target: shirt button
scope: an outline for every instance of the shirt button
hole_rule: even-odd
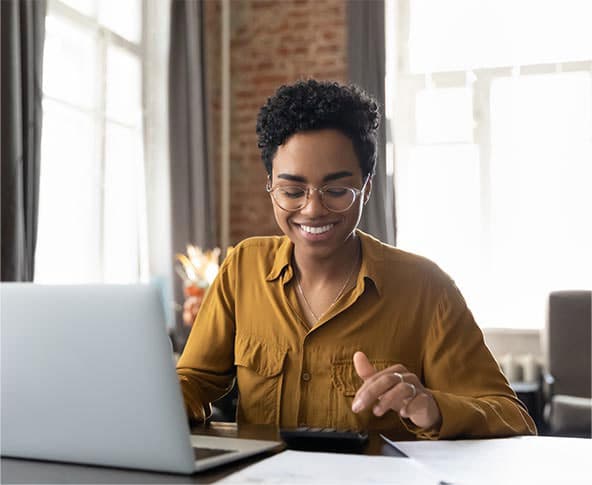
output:
[[[304,372],[302,375],[302,379],[307,382],[310,381],[311,377],[309,373],[308,372]]]

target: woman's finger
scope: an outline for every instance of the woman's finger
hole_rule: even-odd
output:
[[[385,399],[384,395],[400,385],[410,381],[416,383],[420,382],[414,374],[403,372],[390,372],[381,371],[366,380],[358,390],[353,400],[352,409],[356,413],[375,405],[378,400],[382,401]],[[380,408],[388,409],[389,404],[383,404]],[[402,371],[404,368],[401,366],[395,368]],[[398,405],[397,410],[401,407]]]
[[[373,407],[373,413],[377,416],[382,416],[388,411],[392,410],[399,412],[409,400],[417,396],[417,391],[414,385],[403,382],[398,384],[390,389],[382,395]]]

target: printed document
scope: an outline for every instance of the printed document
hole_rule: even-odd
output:
[[[458,440],[394,442],[383,436],[385,440],[411,458],[416,460],[439,476],[442,481],[456,485],[478,484],[483,485],[518,484],[549,485],[564,484],[577,485],[590,484],[590,457],[592,457],[592,440],[580,438],[568,438],[537,436],[521,436],[508,438],[473,440]]]
[[[439,480],[435,475],[415,460],[402,457],[378,456],[298,451],[288,450],[261,461],[223,479],[218,483],[229,484],[348,484],[430,485],[439,485]]]

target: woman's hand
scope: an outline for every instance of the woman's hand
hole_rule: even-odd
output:
[[[183,322],[185,326],[191,327],[193,324],[197,314],[200,306],[203,299],[203,295],[198,296],[190,296],[186,297],[183,307]]]
[[[416,375],[410,372],[400,363],[378,372],[374,367],[363,352],[356,352],[353,357],[354,366],[358,374],[364,382],[355,395],[352,406],[353,412],[357,413],[371,407],[374,415],[381,416],[391,409],[397,412],[401,417],[410,419],[417,426],[425,429],[432,428],[439,428],[441,421],[441,414],[436,402],[429,390],[424,387]]]

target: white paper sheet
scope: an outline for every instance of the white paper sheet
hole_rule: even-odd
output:
[[[528,436],[499,439],[477,440],[393,442],[382,436],[385,440],[406,454],[429,468],[443,480],[458,485],[478,484],[483,485],[498,484],[503,485],[512,484],[529,485],[584,484],[588,485],[592,483],[590,463],[592,456],[592,440],[588,439]]]
[[[413,459],[397,457],[295,451],[287,450],[248,467],[223,479],[218,483],[231,484],[355,484],[422,485],[438,485],[439,481],[437,476]]]

